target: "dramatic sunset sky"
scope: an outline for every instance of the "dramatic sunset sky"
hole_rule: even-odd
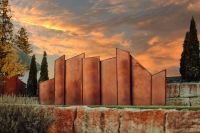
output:
[[[16,27],[24,26],[28,30],[31,44],[33,44],[34,54],[35,52],[37,60],[40,64],[43,51],[46,50],[49,56],[48,57],[50,76],[51,78],[53,75],[53,61],[58,57],[64,54],[69,58],[81,53],[86,52],[86,56],[95,56],[99,55],[103,59],[114,56],[115,54],[115,48],[121,48],[130,51],[140,62],[142,64],[153,73],[157,72],[163,69],[168,69],[168,76],[179,75],[179,62],[185,34],[189,29],[190,20],[192,16],[194,16],[197,24],[197,28],[200,34],[200,0],[10,0],[10,3],[13,15],[13,21]]]

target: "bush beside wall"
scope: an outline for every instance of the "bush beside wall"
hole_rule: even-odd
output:
[[[53,121],[54,119],[51,111],[48,109],[44,107],[40,107],[29,105],[16,105],[0,104],[0,132],[3,133],[46,133],[49,126]]]

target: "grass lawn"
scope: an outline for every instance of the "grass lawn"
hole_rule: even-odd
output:
[[[126,108],[131,109],[145,109],[143,110],[148,109],[164,109],[168,110],[172,109],[179,110],[190,110],[197,111],[199,110],[200,112],[200,106],[122,106],[118,105],[120,106],[112,105],[114,106],[87,106],[93,108],[105,107],[109,108],[124,109]]]

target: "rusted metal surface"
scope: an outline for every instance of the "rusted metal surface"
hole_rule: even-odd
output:
[[[15,76],[13,77],[12,77],[8,79],[6,79],[4,83],[4,87],[3,94],[8,95],[14,95],[19,94],[19,88],[17,86],[17,82],[18,78],[19,77]]]
[[[19,79],[18,76],[12,76],[14,77],[3,79],[2,78],[0,85],[1,83],[1,89],[0,87],[1,93],[1,94],[8,95],[21,95],[25,94],[25,88],[26,84]]]
[[[60,105],[59,104],[63,105],[64,103],[64,99],[65,99],[64,95],[65,91],[65,56],[61,56],[60,58],[55,61],[55,69],[54,67],[55,71],[54,69],[55,73],[54,71],[55,85],[55,104],[56,104]]]
[[[18,92],[19,95],[25,95],[25,90],[26,84],[23,82],[18,78],[17,81],[17,87],[18,89],[16,90],[20,90]]]
[[[152,76],[152,104],[155,105],[165,105],[166,103],[166,70],[162,71]]]
[[[133,105],[151,105],[151,80],[152,76],[151,73],[146,70],[133,56],[132,59],[132,101]]]
[[[117,77],[116,62],[116,58],[112,58],[110,59],[106,59],[108,60],[101,61],[101,104],[104,105],[117,105],[117,79],[116,75]]]
[[[40,103],[42,104],[49,105],[54,104],[55,95],[54,80],[55,79],[50,79],[52,80],[45,81],[40,83],[39,86],[40,90],[39,91],[39,95]]]
[[[85,54],[78,55],[67,60],[65,60],[65,55],[56,60],[55,65],[55,104],[78,105],[133,105],[164,105],[165,101],[166,71],[156,74],[152,76],[150,72],[143,67],[138,61],[131,57],[129,52],[118,49],[116,51],[116,57],[101,61],[100,62],[100,57],[95,57],[85,58]]]
[[[131,65],[130,54],[129,52],[118,49],[116,50],[117,58],[117,80],[118,96],[118,105],[131,105],[131,89],[130,82],[131,84],[130,77],[130,71],[131,73],[130,69]]]
[[[83,105],[100,105],[100,59],[95,57],[89,57],[91,58],[87,58],[83,59]]]
[[[65,102],[68,105],[82,105],[83,103],[83,70],[83,59],[85,56],[85,54],[81,54],[81,55],[76,56],[67,60],[66,63],[66,79]]]

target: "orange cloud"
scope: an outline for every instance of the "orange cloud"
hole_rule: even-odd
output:
[[[88,38],[83,37],[73,38],[68,38],[64,39],[60,38],[56,38],[52,37],[52,38],[37,36],[33,35],[32,39],[31,37],[31,42],[34,42],[35,46],[39,47],[40,49],[35,52],[39,54],[41,53],[45,50],[47,51],[49,55],[60,55],[65,54],[69,57],[71,57],[78,54],[77,53],[87,52],[88,56],[101,56],[102,59],[112,56],[114,52],[110,52],[113,51],[115,49],[113,45],[120,44],[121,41],[121,45],[125,47],[129,47],[131,42],[123,39],[123,33],[119,33],[121,34],[117,34],[110,37],[106,37],[103,35],[98,35],[94,37]]]
[[[193,11],[198,12],[200,11],[200,1],[195,1],[197,2],[190,3],[187,8],[189,11]]]
[[[149,45],[153,45],[157,44],[160,40],[160,37],[159,36],[155,36],[151,38],[148,42]]]
[[[14,6],[12,6],[13,15],[13,19],[23,24],[23,23],[31,25],[43,27],[47,29],[56,30],[66,32],[79,34],[83,34],[85,33],[81,28],[81,26],[74,24],[69,21],[67,21],[64,19],[62,18],[69,18],[73,19],[74,18],[73,14],[72,14],[66,10],[60,15],[43,15],[47,13],[47,11],[41,10],[39,10],[35,8],[31,8],[30,10],[27,8],[22,8]]]
[[[179,38],[174,41],[172,41],[168,43],[162,43],[154,45],[145,51],[144,54],[138,55],[137,58],[141,63],[142,64],[153,73],[154,73],[160,70],[165,69],[172,67],[176,67],[179,66],[179,61],[181,57],[182,47],[183,39],[181,38]]]
[[[153,0],[156,4],[164,6],[171,5],[169,4],[178,5],[183,4],[189,1],[190,0],[166,0],[168,1],[162,0]]]

